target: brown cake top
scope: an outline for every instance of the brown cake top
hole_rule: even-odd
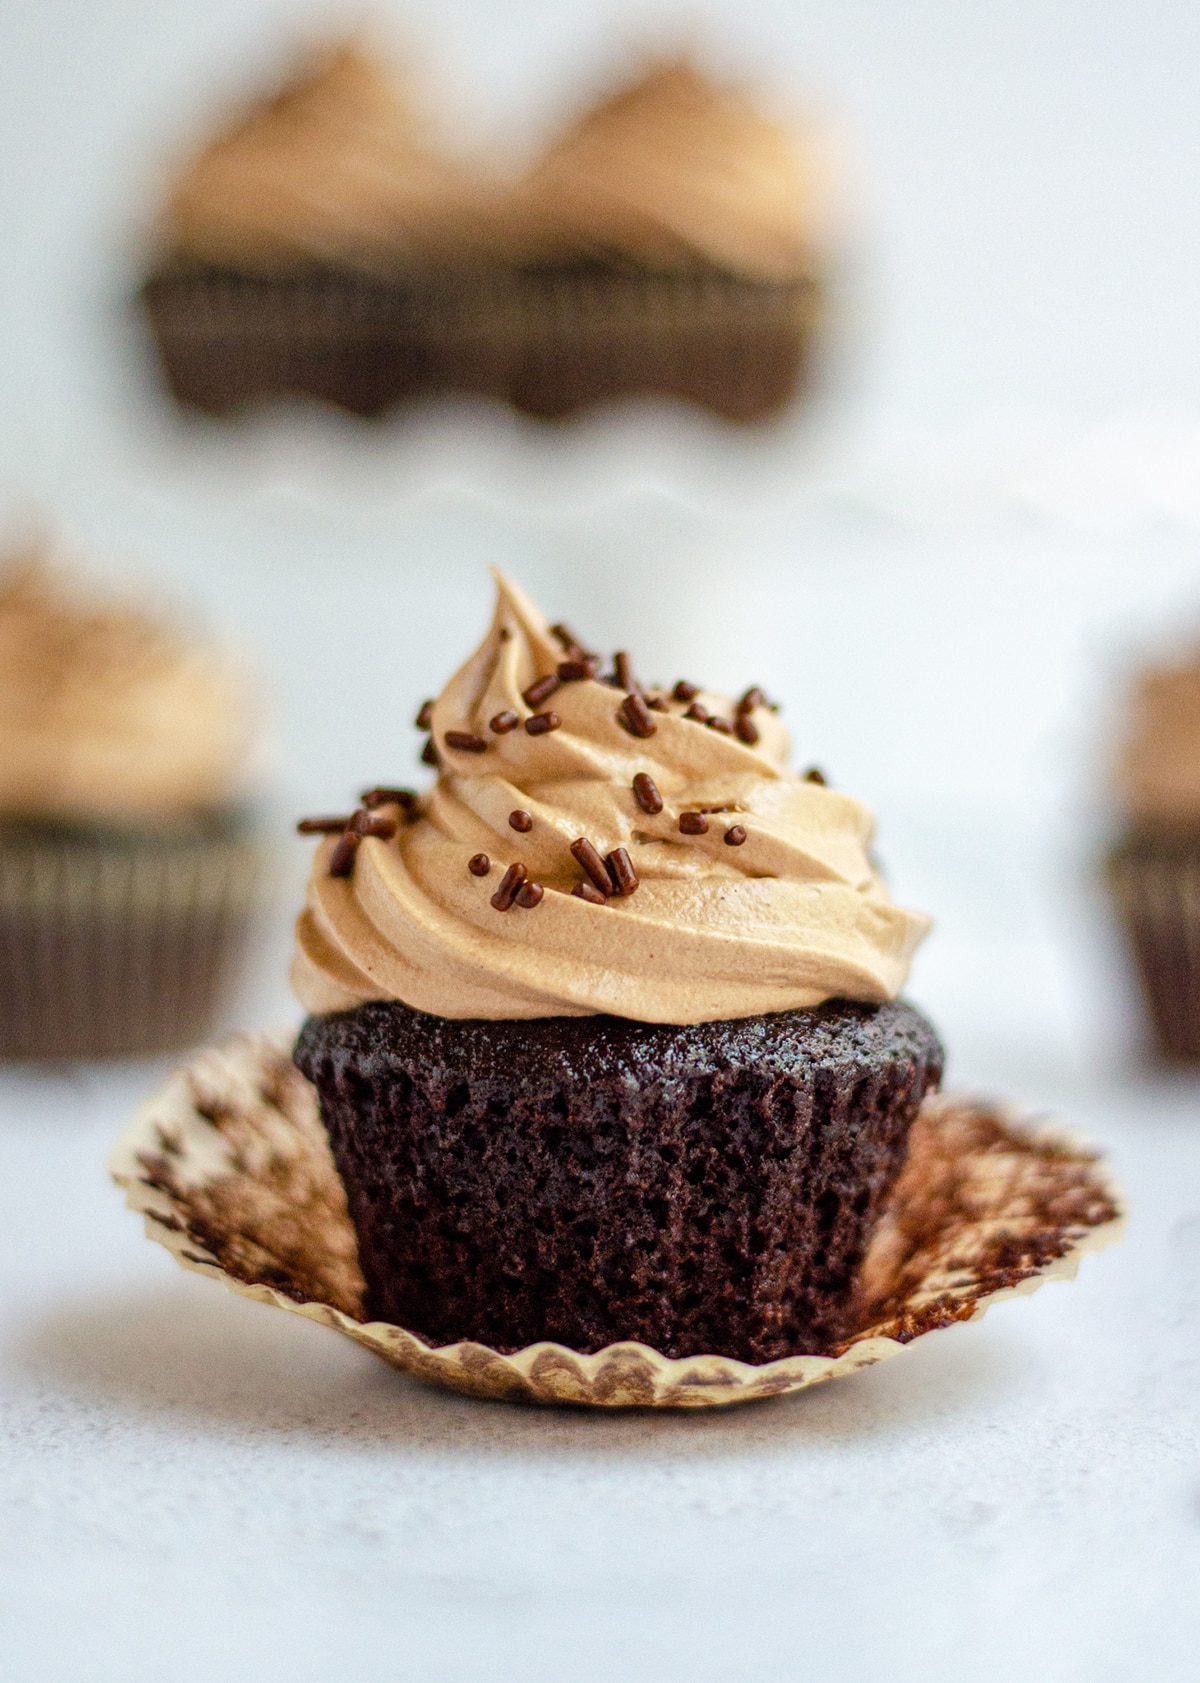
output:
[[[282,89],[243,112],[192,159],[170,192],[164,215],[163,239],[173,253],[209,262],[268,267],[299,261],[322,262],[386,270],[410,258],[470,249],[487,227],[493,195],[485,181],[439,150],[426,135],[398,78],[356,38],[308,55]]]
[[[1200,649],[1191,658],[1145,670],[1136,681],[1115,770],[1118,795],[1129,817],[1143,824],[1181,828],[1200,826]]]
[[[809,1007],[834,997],[877,1003],[897,995],[928,920],[891,903],[867,853],[874,822],[861,802],[786,769],[787,738],[776,713],[755,688],[734,701],[681,681],[669,691],[641,685],[623,653],[608,672],[565,626],[553,627],[513,583],[500,576],[493,622],[480,648],[420,714],[440,775],[422,802],[399,790],[372,791],[353,818],[309,823],[331,831],[318,850],[298,931],[293,983],[301,1001],[315,1013],[391,998],[440,1017],[508,1019],[607,1013],[647,1022],[686,1024]]]
[[[52,567],[38,550],[0,563],[0,818],[160,821],[221,805],[234,795],[252,734],[253,709],[246,679],[232,664],[127,603],[100,595]]]
[[[558,261],[590,257],[624,260],[669,272],[708,264],[758,281],[792,281],[810,273],[823,196],[814,149],[767,113],[740,87],[719,84],[685,59],[652,64],[631,82],[587,111],[536,163],[512,195],[509,215],[533,254]]]

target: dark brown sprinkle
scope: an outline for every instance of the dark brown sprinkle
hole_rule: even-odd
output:
[[[639,884],[630,856],[624,847],[618,847],[608,854],[605,859],[616,893],[622,896],[628,896],[634,893]]]
[[[575,885],[571,891],[572,895],[595,905],[603,905],[607,903],[607,895],[595,887],[592,882],[585,880]]]
[[[678,702],[691,702],[699,692],[700,687],[680,678],[675,684],[672,691],[672,698]]]
[[[765,699],[762,691],[759,687],[755,686],[748,689],[738,701],[736,709],[738,714],[748,714],[764,704]]]
[[[692,810],[708,814],[713,814],[729,812],[737,810],[735,805],[731,803],[697,806]]]
[[[461,752],[476,754],[486,752],[488,744],[485,738],[471,732],[452,730],[444,733],[444,743],[448,748]]]
[[[826,786],[827,781],[825,776],[816,766],[812,766],[807,769],[803,775],[803,779],[808,782],[816,784],[820,786]]]
[[[680,814],[678,824],[679,831],[683,834],[692,835],[698,835],[705,834],[708,829],[708,819],[702,812],[686,811]]]
[[[376,787],[366,790],[360,797],[361,805],[369,810],[385,804],[396,804],[408,813],[417,805],[417,797],[412,790],[388,787]]]
[[[760,734],[749,713],[739,713],[735,722],[735,731],[739,740],[748,745],[755,745],[759,740]]]
[[[561,727],[562,722],[560,716],[551,710],[543,713],[534,714],[524,720],[524,728],[529,735],[536,736],[553,731]]]
[[[542,902],[545,891],[541,884],[527,880],[516,895],[515,904],[524,909],[532,909]]]
[[[296,827],[298,833],[303,835],[318,834],[337,834],[342,832],[350,822],[349,817],[314,817],[299,820]]]
[[[647,707],[655,711],[663,713],[669,712],[669,705],[667,699],[660,693],[655,693],[645,697]]]
[[[439,766],[440,762],[437,749],[432,737],[426,741],[420,757],[423,763],[435,767]]]
[[[600,664],[595,656],[575,656],[559,662],[557,669],[557,676],[560,681],[566,683],[594,678]]]
[[[514,862],[507,869],[497,890],[491,898],[491,904],[496,910],[504,912],[510,909],[516,896],[527,877],[527,871],[524,863]]]
[[[431,730],[433,718],[434,700],[428,699],[421,706],[415,720],[416,728],[423,731]]]
[[[468,869],[475,877],[484,877],[489,874],[491,867],[491,861],[486,853],[480,852],[470,858],[468,862]]]
[[[537,709],[560,687],[560,680],[557,674],[549,674],[531,683],[522,693],[523,699],[530,708]]]
[[[709,717],[705,722],[707,728],[714,730],[723,735],[733,735],[734,726],[730,720],[715,715]]]
[[[517,728],[520,722],[519,716],[515,711],[504,710],[493,716],[489,722],[490,728],[496,734],[506,734]]]
[[[505,642],[511,639],[512,633],[508,627],[501,627],[498,634],[500,641]]]
[[[582,657],[586,652],[585,647],[565,623],[559,622],[550,627],[551,633],[569,654],[578,654]]]
[[[533,827],[533,818],[525,809],[515,809],[510,812],[508,822],[511,828],[522,833],[528,833]]]
[[[640,688],[633,674],[631,659],[626,651],[618,651],[614,656],[614,673],[621,688],[627,691],[635,691]]]
[[[359,836],[348,830],[341,835],[331,855],[328,869],[331,877],[348,877],[352,874],[360,840]]]
[[[730,827],[725,833],[723,838],[726,845],[737,846],[744,844],[747,839],[747,832],[744,826],[738,824]]]
[[[598,851],[588,838],[582,837],[571,844],[570,851],[587,874],[595,888],[602,894],[607,895],[613,893],[612,880]]]
[[[647,738],[655,734],[657,727],[651,717],[645,701],[639,692],[631,692],[625,696],[618,713],[618,719],[631,734],[640,738]]]
[[[348,828],[354,834],[361,838],[370,836],[385,840],[390,839],[396,834],[397,828],[396,820],[363,809],[352,815]]]
[[[702,724],[707,722],[710,716],[703,704],[694,700],[682,717]]]
[[[651,777],[644,772],[636,774],[632,784],[633,792],[638,804],[645,813],[653,815],[663,811],[663,801],[659,790]]]

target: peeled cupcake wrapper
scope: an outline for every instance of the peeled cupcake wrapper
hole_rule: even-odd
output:
[[[674,1360],[637,1343],[617,1343],[589,1356],[546,1341],[508,1355],[469,1341],[437,1348],[403,1328],[363,1320],[364,1285],[345,1197],[324,1135],[315,1090],[292,1064],[289,1041],[245,1036],[195,1056],[148,1101],[118,1143],[109,1168],[151,1235],[185,1267],[220,1280],[238,1294],[280,1307],[341,1331],[404,1372],[480,1398],[605,1406],[708,1407],[787,1393],[870,1366],[938,1327],[978,1317],[992,1303],[1075,1273],[1081,1253],[1112,1241],[1121,1227],[1118,1196],[1096,1156],[1059,1136],[1026,1131],[990,1105],[939,1098],[927,1101],[912,1129],[910,1157],[864,1262],[852,1335],[831,1355],[800,1355],[756,1366],[712,1354]]]
[[[261,900],[267,871],[258,849],[244,840],[206,839],[185,844],[147,840],[0,840],[0,1058],[82,1058],[163,1052],[185,1047],[209,1030],[220,991]]]

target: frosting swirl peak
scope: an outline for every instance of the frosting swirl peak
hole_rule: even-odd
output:
[[[622,721],[623,691],[596,677],[564,682],[535,708],[524,698],[539,678],[549,682],[568,651],[537,608],[503,577],[488,636],[432,706],[432,732],[441,767],[435,787],[391,836],[369,835],[358,844],[351,875],[330,874],[337,838],[320,845],[298,927],[292,984],[307,1009],[321,1013],[388,998],[441,1017],[509,1019],[608,1013],[648,1022],[695,1023],[811,1006],[833,996],[878,1003],[897,994],[927,919],[890,903],[866,852],[873,820],[859,801],[785,771],[786,736],[773,711],[750,694],[741,705],[742,734],[708,727],[685,709],[732,714],[731,704],[705,691],[681,701],[650,692],[652,734],[634,735]],[[594,904],[572,892],[585,876],[571,845],[589,840],[601,858],[623,848],[636,877],[636,892]],[[527,909],[496,910],[492,899],[507,868],[517,861],[546,892]],[[639,773],[651,778],[662,809],[648,812],[632,786]],[[550,704],[559,724],[533,734],[521,725]],[[485,876],[467,866],[480,853],[490,862]]]

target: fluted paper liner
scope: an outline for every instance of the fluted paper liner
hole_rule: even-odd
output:
[[[830,1354],[795,1356],[756,1366],[713,1354],[673,1360],[639,1343],[622,1342],[588,1355],[545,1341],[508,1355],[469,1341],[435,1348],[404,1328],[363,1320],[364,1286],[345,1198],[322,1127],[315,1090],[293,1066],[286,1041],[240,1036],[222,1047],[202,1052],[173,1075],[132,1121],[113,1154],[111,1171],[153,1236],[185,1267],[221,1280],[230,1290],[336,1328],[405,1372],[476,1397],[601,1406],[705,1407],[792,1392],[879,1362],[936,1328],[978,1317],[991,1303],[1074,1273],[1081,1253],[1114,1239],[1121,1221],[1117,1195],[1095,1155],[1060,1136],[1028,1131],[991,1105],[940,1098],[926,1101],[912,1129],[910,1157],[864,1262],[850,1336]]]
[[[1200,838],[1133,836],[1108,856],[1107,875],[1128,948],[1137,971],[1156,1048],[1163,1058],[1187,1064],[1200,1064]]]

